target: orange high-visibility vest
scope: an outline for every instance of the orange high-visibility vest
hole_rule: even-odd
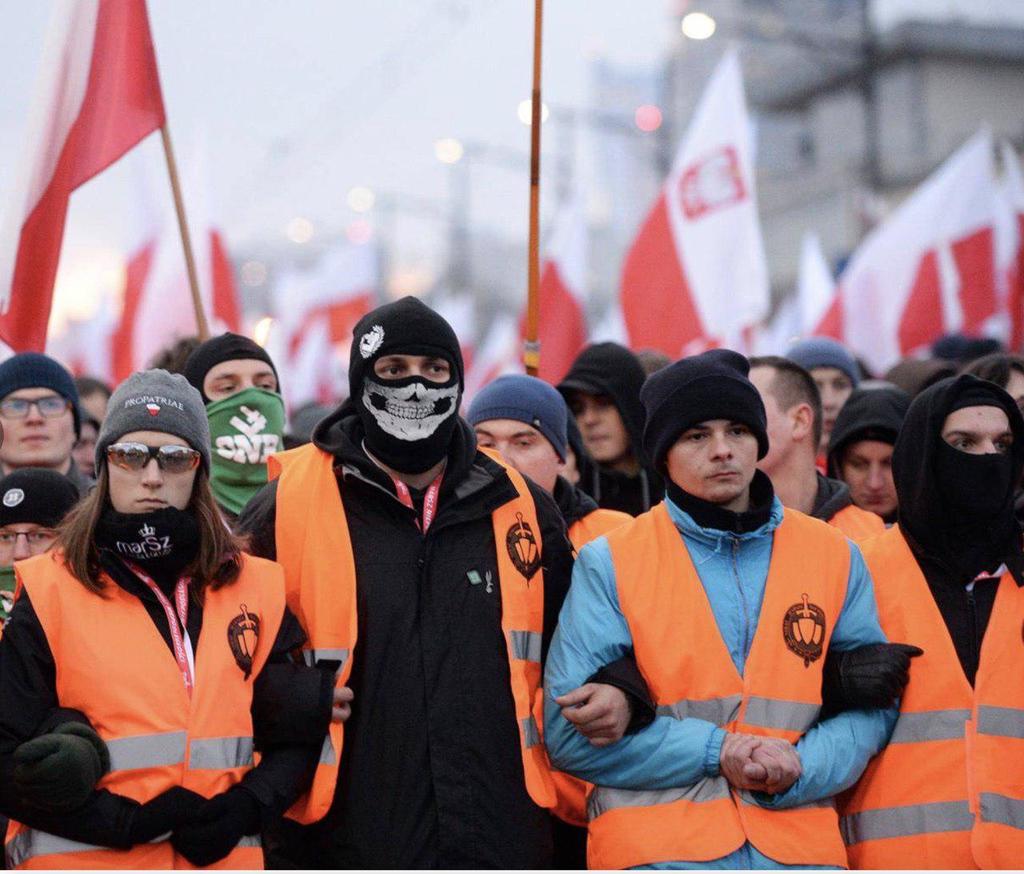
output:
[[[608,533],[621,525],[631,521],[633,517],[621,511],[599,508],[579,519],[568,527],[568,537],[576,553],[586,544]]]
[[[851,504],[837,512],[828,520],[829,524],[839,529],[850,539],[858,543],[882,533],[887,529],[881,517],[874,513],[863,509]]]
[[[789,509],[775,532],[762,608],[742,679],[720,634],[707,596],[684,542],[664,502],[607,536],[614,565],[619,604],[632,632],[635,656],[661,717],[706,719],[730,731],[784,738],[794,743],[817,721],[821,703],[822,667],[832,632],[845,599],[851,552],[846,538],[834,528]],[[663,790],[626,790],[599,786],[590,794],[588,862],[591,868],[625,868],[672,861],[708,861],[725,857],[748,841],[767,857],[784,864],[846,866],[845,853],[832,800],[775,812],[760,808],[748,792],[735,792],[723,776],[704,778],[692,785]]]
[[[15,569],[44,631],[56,665],[56,692],[61,707],[82,710],[109,748],[112,767],[97,786],[143,803],[172,787],[182,786],[209,798],[235,785],[253,766],[252,690],[279,630],[284,608],[282,569],[274,563],[246,555],[238,581],[215,590],[208,587],[204,593],[202,635],[195,645],[195,687],[191,698],[187,695],[176,661],[141,601],[106,577],[102,596],[89,591],[68,572],[59,553],[47,553],[18,563]],[[12,822],[4,846],[10,868],[85,868],[171,869],[193,867],[164,840],[119,850],[75,842]],[[213,868],[263,868],[263,856],[259,836],[249,836]]]
[[[917,562],[898,526],[864,544],[863,552],[874,581],[881,622],[888,639],[919,645],[925,653],[911,661],[910,681],[902,697],[899,717],[888,746],[873,759],[857,785],[839,800],[842,830],[852,868],[1020,868],[1024,863],[1024,594],[1008,573],[1003,575],[984,637],[973,690],[968,683],[944,621]]]
[[[340,689],[349,679],[357,637],[356,576],[352,546],[332,456],[310,444],[270,457],[270,477],[278,479],[276,525],[277,559],[284,566],[287,602],[307,634],[307,661],[312,664],[327,660],[337,664],[335,686]],[[516,498],[491,513],[502,602],[502,626],[508,649],[511,688],[518,721],[526,787],[535,804],[549,808],[555,805],[555,792],[541,732],[542,720],[541,657],[544,612],[543,571],[539,566],[528,580],[512,561],[511,550],[518,550],[521,563],[529,566],[539,557],[542,546],[536,511],[526,483],[514,469],[504,467],[518,493]],[[325,740],[311,790],[286,815],[302,823],[316,822],[326,814],[332,804],[343,743],[343,724],[332,722]]]

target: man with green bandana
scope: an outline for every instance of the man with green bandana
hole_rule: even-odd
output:
[[[206,405],[212,441],[211,486],[217,503],[233,522],[248,501],[267,481],[267,457],[282,449],[285,415],[276,368],[265,350],[249,338],[234,333],[225,333],[204,342],[191,353],[185,364],[184,375],[201,394]]]

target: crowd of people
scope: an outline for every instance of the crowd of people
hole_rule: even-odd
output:
[[[276,365],[259,344],[232,333],[175,348],[113,389],[33,352],[0,362],[0,812],[8,868],[809,868],[1011,868],[1024,860],[1024,542],[1019,521],[1024,464],[1024,360],[967,337],[944,338],[929,359],[909,359],[876,376],[835,340],[806,338],[782,356],[749,358],[722,348],[674,361],[607,342],[586,347],[557,387],[526,375],[501,376],[463,405],[464,369],[458,336],[441,316],[412,297],[373,310],[354,327],[347,400],[287,414]]]

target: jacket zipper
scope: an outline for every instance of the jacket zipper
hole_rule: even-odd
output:
[[[974,682],[980,659],[978,650],[977,617],[976,601],[973,590],[973,583],[972,586],[966,590],[967,602],[970,614],[971,630],[971,676],[968,678],[972,687],[976,684]]]
[[[749,651],[749,616],[747,606],[747,602],[741,581],[738,572],[738,561],[739,539],[733,536],[732,541],[732,562],[734,578],[736,582],[740,597],[743,617],[743,653],[744,667]]]

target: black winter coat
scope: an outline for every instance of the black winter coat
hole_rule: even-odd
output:
[[[472,429],[460,421],[449,454],[436,517],[424,536],[417,527],[418,511],[399,502],[391,478],[369,460],[361,448],[362,428],[350,406],[344,406],[318,425],[312,442],[334,456],[355,559],[359,634],[349,684],[354,694],[334,801],[325,819],[307,828],[283,822],[277,863],[320,868],[500,868],[549,867],[552,849],[550,815],[532,802],[526,791],[504,638],[496,549],[491,512],[517,495],[503,468],[477,449]],[[544,653],[570,580],[572,556],[558,509],[549,495],[530,483],[541,532],[545,593]],[[271,483],[255,496],[239,518],[240,529],[252,534],[251,549],[258,555],[275,558],[276,483]]]

